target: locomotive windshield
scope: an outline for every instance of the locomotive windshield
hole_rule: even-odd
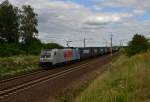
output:
[[[41,58],[50,58],[51,57],[50,53],[49,55],[41,55]]]
[[[41,58],[50,58],[51,56],[51,51],[47,50],[43,50],[41,53]]]
[[[42,50],[41,54],[51,54],[51,51],[49,50]]]

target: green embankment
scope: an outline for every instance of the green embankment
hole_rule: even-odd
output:
[[[38,66],[39,56],[33,56],[29,55],[31,56],[18,56],[8,57],[0,58],[0,78],[3,78],[8,76],[12,76],[24,73],[26,73],[40,69],[39,68]]]
[[[112,62],[111,67],[108,68],[108,71],[104,72],[102,76],[101,74],[95,81],[90,84],[88,88],[77,97],[75,101],[78,102],[150,102],[150,58],[150,52],[147,53],[136,55],[130,58],[123,56],[123,55],[119,57],[116,61]]]

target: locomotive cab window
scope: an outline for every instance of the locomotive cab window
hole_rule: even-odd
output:
[[[51,55],[41,55],[41,58],[47,58],[51,57]]]

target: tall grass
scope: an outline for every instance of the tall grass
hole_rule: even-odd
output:
[[[6,77],[9,76],[13,76],[15,75],[24,73],[36,70],[40,69],[39,68],[38,66],[39,56],[15,56],[11,57],[8,57],[0,58],[0,78]]]
[[[77,97],[75,101],[78,102],[150,102],[150,52],[147,52],[147,53],[136,55],[130,58],[123,56],[123,55],[118,58],[117,61],[113,62],[112,63],[110,67],[109,65],[108,71],[107,71],[92,83],[90,85],[82,94]]]

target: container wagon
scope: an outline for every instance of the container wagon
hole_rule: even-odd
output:
[[[49,49],[43,50],[41,51],[39,65],[43,67],[46,67],[55,65],[63,63],[69,63],[67,62],[82,60],[87,59],[89,58],[98,56],[107,54],[111,52],[110,48],[108,47],[88,47],[86,48],[70,48],[66,49],[68,48],[64,49]],[[119,47],[114,47],[112,51],[115,52],[119,50]]]

